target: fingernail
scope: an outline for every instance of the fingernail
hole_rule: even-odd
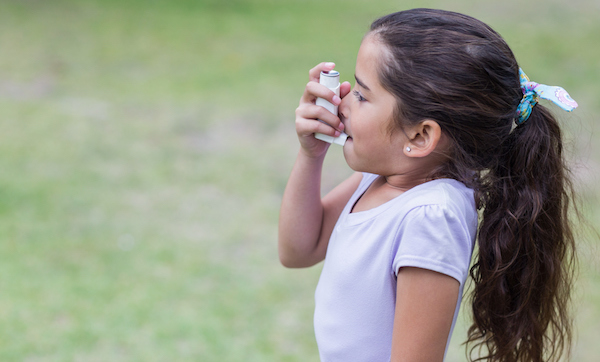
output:
[[[335,133],[335,137],[339,137],[341,134],[341,132],[336,130]]]
[[[324,65],[326,66],[324,67],[333,68],[335,67],[335,63],[331,62],[326,62]]]
[[[332,100],[335,105],[339,105],[341,102],[341,98],[339,97],[340,96],[334,95],[332,99]]]
[[[342,123],[339,124],[339,128],[342,132],[345,128],[345,125]]]

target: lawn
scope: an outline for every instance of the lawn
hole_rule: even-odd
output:
[[[371,21],[382,14],[417,6],[438,7],[463,12],[482,19],[504,35],[529,77],[539,82],[564,86],[581,106],[572,114],[560,114],[570,143],[569,155],[581,196],[582,210],[591,225],[600,226],[599,174],[600,68],[600,4],[595,0],[507,1],[382,1],[166,0],[53,0],[1,0],[0,5],[0,299],[0,361],[318,361],[312,328],[313,294],[321,267],[291,271],[279,265],[276,247],[278,209],[283,189],[298,147],[293,125],[294,111],[307,79],[307,70],[320,61],[336,61],[343,80],[351,80],[358,46]],[[579,244],[580,268],[575,303],[577,332],[573,360],[594,362],[600,354],[600,241],[589,232],[582,232]],[[326,163],[324,192],[350,173],[338,148],[332,147]],[[447,361],[463,361],[468,311],[464,312],[455,332]]]

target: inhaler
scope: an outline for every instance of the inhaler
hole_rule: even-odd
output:
[[[328,72],[321,71],[320,76],[319,83],[326,86],[327,88],[331,90],[339,97],[340,95],[340,91],[339,72],[333,70]],[[335,143],[339,145],[343,146],[347,139],[348,135],[342,132],[340,136],[334,137],[327,135],[319,133],[315,133],[315,138],[330,143]],[[316,101],[316,105],[321,106],[325,108],[335,115],[338,115],[338,106],[336,106],[324,99],[319,97]],[[319,120],[324,123],[326,122]]]

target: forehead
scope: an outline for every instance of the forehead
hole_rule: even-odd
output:
[[[359,49],[356,64],[356,76],[362,79],[366,82],[368,81],[370,86],[371,84],[375,85],[375,83],[379,86],[378,75],[378,69],[381,59],[384,54],[384,47],[376,38],[376,36],[370,34],[364,38]]]

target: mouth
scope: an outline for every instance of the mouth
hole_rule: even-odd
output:
[[[352,137],[349,131],[349,129],[345,124],[345,127],[343,131],[344,135],[345,133],[347,137],[350,138]]]

